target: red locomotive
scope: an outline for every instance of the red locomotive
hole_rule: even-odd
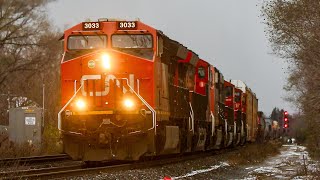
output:
[[[61,82],[62,108],[58,115],[58,126],[62,136],[64,151],[74,159],[86,161],[101,161],[114,159],[123,160],[136,160],[143,156],[153,156],[165,154],[178,153],[216,149],[243,143],[247,140],[254,140],[257,117],[257,101],[253,93],[243,84],[239,85],[225,81],[221,72],[215,67],[204,60],[199,59],[198,55],[181,44],[169,38],[161,32],[139,21],[129,21],[109,20],[105,19],[97,22],[83,22],[65,31],[63,39],[64,43],[64,53],[61,63]]]

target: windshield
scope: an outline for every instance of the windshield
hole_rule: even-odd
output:
[[[112,46],[115,48],[152,48],[152,36],[148,34],[149,35],[143,34],[134,34],[129,35],[126,34],[122,35],[113,35],[112,38]]]
[[[232,96],[233,92],[231,91],[233,90],[232,87],[228,86],[227,88],[226,86],[226,97],[228,97]]]
[[[80,50],[91,49],[95,49],[106,48],[107,46],[107,36],[103,35],[76,35],[72,36],[69,36],[68,41],[68,49],[71,50]]]
[[[204,78],[205,76],[205,68],[201,66],[198,68],[198,75],[200,79]]]
[[[240,102],[241,97],[239,96],[241,95],[240,92],[235,92],[235,102]]]
[[[153,46],[153,40],[152,35],[148,34],[113,34],[111,40],[112,38],[112,47],[120,51],[131,55],[140,57],[145,59],[152,60],[154,55]]]

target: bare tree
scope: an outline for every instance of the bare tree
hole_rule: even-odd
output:
[[[39,73],[39,71],[46,71],[46,67],[50,64],[50,56],[44,59],[48,52],[45,51],[48,45],[46,38],[52,38],[52,34],[53,32],[45,14],[44,7],[50,1],[46,0],[0,0],[0,85],[1,89],[9,87],[11,83],[10,81],[13,74],[18,72],[21,73],[28,72]]]
[[[287,58],[290,63],[290,75],[288,81],[288,85],[284,88],[289,91],[290,91],[292,96],[288,98],[300,108],[304,116],[298,116],[305,119],[308,124],[308,146],[313,155],[320,156],[319,147],[320,149],[320,137],[317,132],[317,130],[320,126],[319,116],[320,108],[320,70],[320,33],[319,29],[320,23],[320,4],[318,0],[294,0],[290,1],[284,0],[267,0],[263,6],[262,11],[266,21],[268,35],[274,52],[281,57]]]
[[[22,102],[19,106],[27,106],[31,104],[42,107],[43,87],[45,87],[45,125],[44,142],[47,153],[50,150],[51,146],[55,144],[57,139],[57,132],[55,127],[56,115],[59,109],[60,75],[61,44],[58,40],[62,33],[53,27],[48,20],[46,13],[46,5],[53,0],[0,0],[0,124],[7,120],[8,103],[15,97],[25,97],[26,101]]]

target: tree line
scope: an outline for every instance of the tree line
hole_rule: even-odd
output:
[[[46,115],[53,115],[51,105],[57,104],[58,100],[57,92],[59,92],[58,86],[59,84],[59,70],[60,46],[58,40],[61,33],[51,25],[46,14],[46,5],[52,1],[49,0],[0,0],[0,96],[1,124],[7,124],[8,118],[8,107],[33,105],[42,107],[42,87],[45,86],[46,108]]]
[[[47,13],[46,6],[54,0],[0,0],[0,125],[8,125],[8,121],[9,115],[8,111],[10,107],[31,106],[43,107],[43,96],[45,97],[44,106],[44,113],[46,126],[44,136],[48,139],[44,143],[48,145],[54,145],[56,139],[51,137],[57,134],[53,127],[56,123],[56,118],[59,106],[60,81],[59,72],[60,62],[62,51],[62,46],[58,40],[62,33],[51,24],[48,18]],[[42,89],[45,88],[44,95]]]
[[[262,12],[266,26],[266,31],[274,53],[280,57],[285,59],[289,62],[289,67],[288,71],[289,75],[288,82],[285,88],[288,92],[289,95],[287,100],[293,103],[299,110],[297,120],[306,124],[306,140],[307,146],[312,155],[316,157],[320,157],[320,134],[317,133],[320,126],[320,80],[320,33],[319,29],[320,21],[320,4],[318,0],[293,0],[289,1],[285,0],[266,0],[262,8]]]

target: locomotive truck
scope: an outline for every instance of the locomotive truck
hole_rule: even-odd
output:
[[[74,159],[88,162],[95,161],[122,160],[137,160],[144,156],[155,156],[168,154],[210,150],[243,144],[247,141],[254,141],[256,134],[257,112],[257,99],[254,93],[241,81],[225,81],[223,74],[214,66],[201,58],[194,52],[166,35],[161,31],[139,21],[128,21],[109,19],[102,19],[95,22],[82,22],[66,30],[61,39],[64,43],[64,51],[61,63],[61,109],[58,115],[58,127],[62,137],[64,151]]]

